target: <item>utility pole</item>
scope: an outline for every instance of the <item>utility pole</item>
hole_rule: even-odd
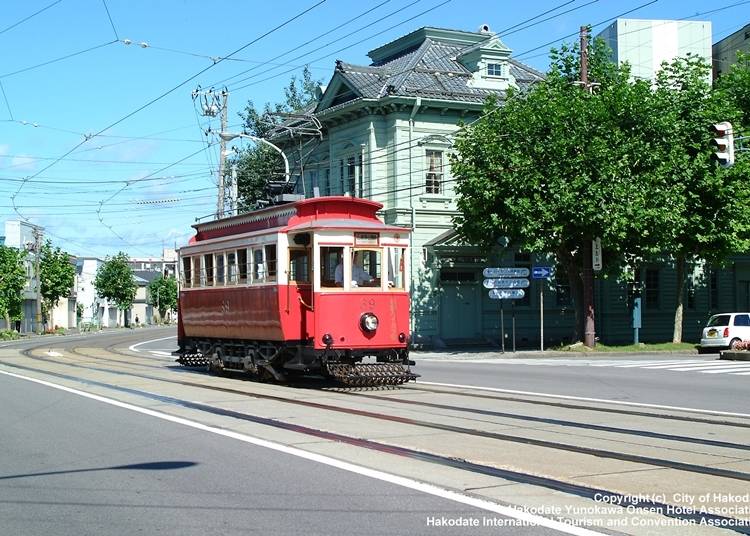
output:
[[[218,188],[217,219],[223,218],[225,211],[225,182],[224,178],[226,157],[226,141],[220,137],[219,173]],[[224,132],[227,130],[228,98],[228,92],[225,88],[221,93],[222,100],[220,116],[221,124],[221,128],[220,132]]]
[[[40,263],[42,235],[42,229],[35,226],[32,231],[34,238],[33,250],[35,258],[34,261],[34,271],[36,282],[35,327],[35,331],[38,335],[42,333],[42,327],[41,323],[42,315],[42,303]]]
[[[592,237],[584,237],[582,247],[582,272],[583,294],[584,324],[584,345],[592,349],[595,345],[594,289],[593,274],[592,243]],[[581,26],[580,31],[580,83],[584,90],[588,92],[592,90],[588,78],[588,26]]]
[[[200,111],[201,115],[209,117],[215,117],[219,114],[221,123],[220,132],[226,132],[227,128],[228,106],[228,99],[229,93],[226,87],[217,94],[212,88],[208,90],[201,90],[199,87],[192,92],[192,96],[194,103],[198,100],[201,102]],[[224,215],[225,209],[226,187],[224,178],[226,157],[226,140],[220,137],[219,167],[218,172],[218,189],[217,200],[216,219],[221,219]],[[209,129],[206,134],[211,130]]]

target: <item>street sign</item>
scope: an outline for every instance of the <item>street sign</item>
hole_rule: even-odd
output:
[[[523,278],[528,277],[530,272],[528,268],[502,267],[489,267],[483,269],[483,276],[486,278],[500,278],[504,277]]]
[[[602,254],[601,239],[597,237],[592,243],[592,267],[594,271],[602,271]]]
[[[521,299],[524,297],[525,293],[523,289],[493,289],[489,291],[489,297],[492,299]]]
[[[554,276],[554,268],[549,266],[533,266],[531,274],[533,279],[548,279]]]
[[[498,279],[484,279],[483,286],[488,289],[497,288],[504,288],[508,289],[517,288],[525,288],[529,287],[529,280],[524,278],[502,278]]]

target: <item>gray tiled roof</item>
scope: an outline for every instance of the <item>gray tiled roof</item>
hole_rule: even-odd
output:
[[[440,99],[480,103],[484,101],[489,94],[499,94],[502,99],[504,92],[468,86],[472,73],[456,58],[462,54],[467,52],[468,48],[457,44],[441,42],[427,38],[420,44],[370,66],[361,66],[337,61],[337,71],[358,97],[367,98],[380,98],[387,95],[400,96],[424,96]],[[525,90],[534,82],[543,79],[544,75],[516,60],[509,59],[510,71],[520,89]]]

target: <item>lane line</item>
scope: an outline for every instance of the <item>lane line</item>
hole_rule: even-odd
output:
[[[136,348],[139,346],[150,343],[165,340],[176,338],[177,338],[176,334],[175,336],[172,336],[149,340],[134,344],[129,347],[128,346],[128,350],[138,353],[141,351]]]
[[[608,404],[671,410],[674,411],[681,411],[720,416],[725,416],[746,418],[750,418],[750,414],[742,413],[726,412],[715,410],[708,410],[693,408],[632,402],[616,400],[582,397],[516,390],[458,384],[436,382],[418,381],[415,385],[429,385],[447,387],[462,389],[469,389],[502,393],[542,397],[557,399],[604,403]]]
[[[345,471],[375,479],[491,512],[508,517],[577,536],[605,536],[604,534],[526,512],[521,510],[463,494],[437,486],[347,462],[282,444],[211,426],[187,419],[144,408],[127,403],[46,381],[0,370],[0,374],[35,383],[132,411],[196,429],[248,443],[337,468]]]

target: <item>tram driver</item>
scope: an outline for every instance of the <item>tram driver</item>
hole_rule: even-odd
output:
[[[363,286],[368,286],[376,280],[362,267],[364,261],[360,252],[355,252],[353,257],[352,270],[352,287]],[[343,257],[336,267],[334,275],[335,283],[340,286],[343,286],[344,277],[343,268]]]

